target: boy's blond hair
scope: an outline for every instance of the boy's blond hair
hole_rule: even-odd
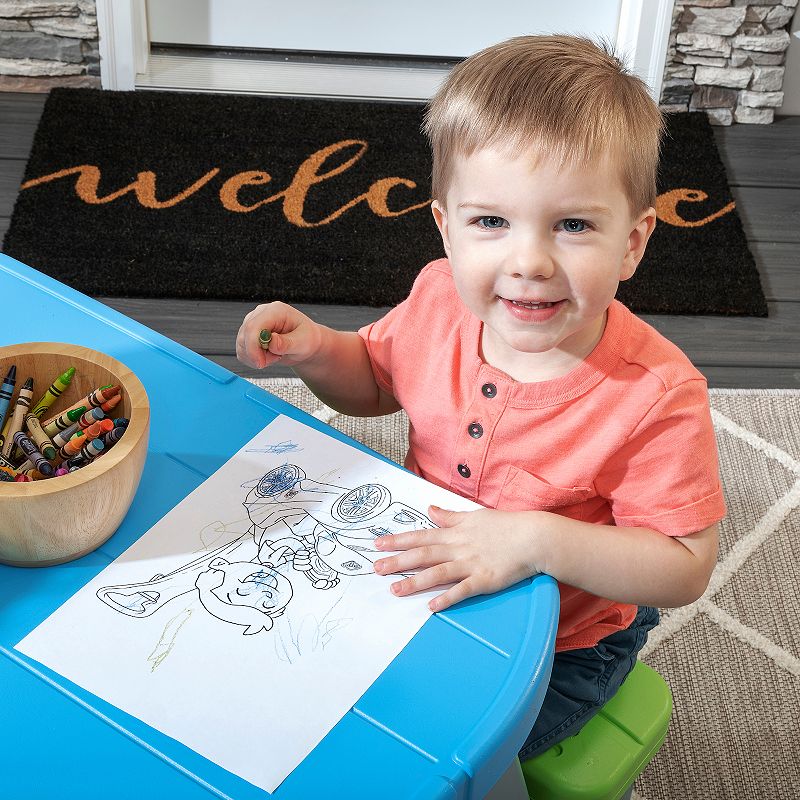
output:
[[[488,146],[508,147],[515,156],[530,148],[540,157],[556,158],[561,166],[591,165],[607,154],[617,168],[634,216],[655,204],[660,139],[664,125],[661,113],[641,79],[628,72],[607,43],[595,44],[589,39],[562,35],[546,36],[520,36],[486,48],[456,65],[427,108],[423,128],[433,150],[433,198],[445,202],[455,155],[469,156],[475,151]]]

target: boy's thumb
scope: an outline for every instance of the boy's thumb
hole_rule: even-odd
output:
[[[429,505],[429,517],[434,523],[440,527],[448,527],[457,523],[460,513],[455,511],[443,509],[434,505]]]
[[[287,334],[273,332],[269,344],[269,351],[274,355],[280,356],[290,352],[291,344],[291,337]]]

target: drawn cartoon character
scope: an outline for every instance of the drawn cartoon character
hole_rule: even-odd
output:
[[[235,540],[201,556],[166,575],[159,574],[142,583],[104,587],[98,590],[97,597],[119,613],[138,618],[149,616],[179,596],[197,591],[202,606],[217,619],[243,627],[245,635],[271,630],[275,618],[283,614],[294,593],[291,580],[281,569],[287,565],[307,578],[315,590],[328,590],[339,584],[341,575],[365,575],[374,573],[374,560],[381,555],[374,547],[375,537],[405,530],[435,527],[428,517],[406,504],[393,502],[389,490],[381,484],[369,483],[350,489],[309,479],[299,466],[287,463],[266,473],[252,485],[243,503],[251,523],[249,531]]]

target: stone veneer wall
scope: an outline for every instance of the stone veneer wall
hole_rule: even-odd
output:
[[[98,48],[98,33],[95,0],[0,0],[0,91],[45,92],[55,86],[100,87],[100,62]]]
[[[685,3],[679,0],[675,4],[661,99],[662,109],[669,111],[705,110],[713,124],[728,125],[734,123],[769,123],[773,121],[774,109],[782,106],[786,51],[790,42],[789,27],[799,0],[691,0]]]

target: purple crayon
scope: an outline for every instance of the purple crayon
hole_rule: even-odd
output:
[[[54,476],[56,476],[56,477],[68,474],[69,470],[69,469],[63,466],[62,466],[55,470]]]
[[[38,470],[43,476],[49,476],[53,474],[53,467],[37,448],[31,439],[22,431],[18,431],[14,436],[13,440],[15,445],[27,456],[34,469]]]

